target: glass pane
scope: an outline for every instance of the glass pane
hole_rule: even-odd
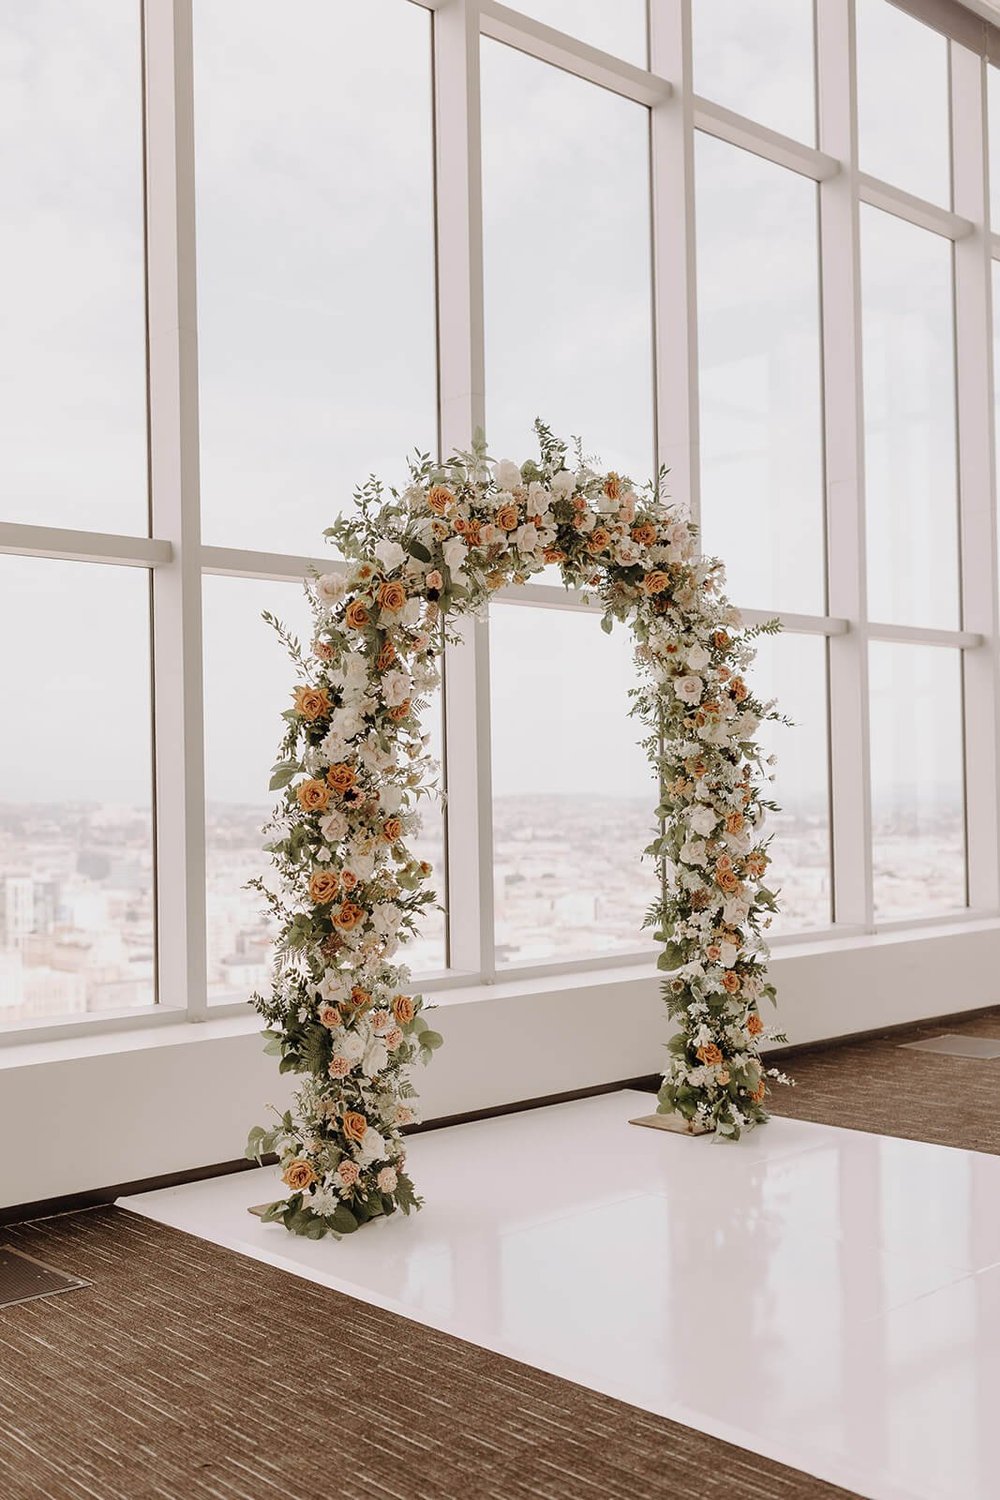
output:
[[[959,625],[957,479],[951,242],[874,208],[861,207],[862,316],[868,549],[868,609],[870,618],[887,622],[949,628]]]
[[[138,0],[0,0],[0,191],[4,218],[0,247],[0,520],[146,535],[148,526],[140,17]]]
[[[857,0],[858,131],[860,164],[862,171],[945,207],[951,202],[948,43],[944,36],[902,12],[889,0]]]
[[[482,82],[487,432],[493,454],[520,460],[538,450],[530,424],[538,415],[562,437],[580,434],[588,454],[642,482],[653,468],[648,114],[645,109],[492,41],[484,41]]]
[[[280,715],[289,704],[296,678],[283,646],[261,616],[264,610],[272,612],[307,646],[311,633],[311,615],[300,585],[209,576],[204,579],[204,629],[208,990],[212,1001],[244,1000],[255,989],[267,989],[273,926],[256,893],[242,889],[252,875],[270,875],[261,830],[277,800],[267,788],[283,727]],[[419,936],[399,957],[423,973],[444,967],[444,928],[440,913],[430,913]],[[413,849],[433,864],[443,883],[442,816],[425,811],[425,827]],[[433,753],[440,755],[440,701],[427,714]]]
[[[696,136],[699,372],[704,550],[727,560],[730,596],[744,606],[821,614],[824,608],[823,452],[816,190],[810,181],[706,135]]]
[[[0,639],[27,643],[27,649],[7,649],[0,660],[0,692],[7,728],[0,746],[0,1023],[124,1009],[153,1003],[155,959],[151,793],[149,582],[145,570],[7,556],[0,559]]]
[[[206,541],[274,551],[318,553],[323,528],[370,473],[401,480],[407,451],[436,446],[435,319],[430,14],[405,0],[370,0],[362,6],[302,0],[276,20],[272,0],[199,0],[194,9],[202,492]]]
[[[501,966],[639,950],[652,942],[640,929],[644,912],[657,897],[656,867],[640,853],[655,834],[656,789],[645,755],[637,746],[643,727],[629,716],[628,690],[635,684],[631,634],[618,626],[610,637],[602,632],[597,614],[498,604],[490,606],[496,957]]]
[[[875,642],[870,647],[873,867],[876,919],[885,920],[947,912],[966,905],[962,704],[959,652],[939,648]]]
[[[601,49],[645,67],[648,55],[645,0],[523,0],[513,8]]]
[[[815,105],[813,7],[802,0],[696,0],[692,7],[694,87],[696,93],[786,135],[813,144],[815,140]]]
[[[1000,67],[988,66],[986,70],[987,82],[987,101],[989,132],[990,192],[990,207],[991,225],[995,233],[1000,230]]]
[[[771,794],[782,810],[769,816],[764,832],[774,835],[769,850],[772,862],[768,875],[768,887],[779,889],[780,913],[774,918],[771,935],[826,928],[831,920],[828,724],[826,642],[822,637],[784,634],[759,638],[757,659],[749,675],[754,693],[765,702],[774,699],[779,712],[793,721],[792,726],[765,722],[758,736],[766,753],[776,755],[775,780]]]

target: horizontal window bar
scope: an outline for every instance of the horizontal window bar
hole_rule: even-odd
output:
[[[856,627],[871,640],[938,646],[962,649],[974,649],[983,645],[985,637],[980,633],[957,630],[931,629],[927,628],[878,622],[869,622],[864,626]]]
[[[786,633],[832,636],[846,634],[850,627],[850,623],[846,618],[828,616],[799,614],[775,610],[769,611],[754,609],[739,609],[745,624],[750,625],[764,624],[773,619],[777,619]]]
[[[201,550],[202,570],[207,574],[259,579],[300,581],[315,572],[319,574],[334,572],[347,573],[347,564],[333,557],[322,558],[296,555],[272,554],[250,550],[203,546]]]
[[[480,0],[478,7],[482,34],[641,104],[649,106],[660,103],[669,98],[673,91],[671,84],[658,76],[493,0]]]
[[[45,557],[60,560],[73,560],[143,567],[153,567],[169,563],[174,555],[171,543],[165,540],[11,523],[0,523],[0,554]]]
[[[827,180],[840,173],[840,163],[836,158],[756,123],[732,111],[696,95],[693,101],[693,116],[695,128],[765,158],[817,181]]]
[[[962,239],[972,232],[972,222],[948,210],[863,173],[858,173],[858,192],[862,202],[889,212],[913,224],[954,240]]]

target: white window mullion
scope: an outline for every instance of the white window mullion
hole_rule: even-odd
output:
[[[693,103],[691,80],[691,0],[649,0],[650,56],[652,71],[678,81],[674,94],[651,107],[651,156],[653,223],[654,342],[656,406],[656,463],[669,469],[668,491],[676,502],[689,505],[694,522],[700,519],[700,506]]]
[[[172,546],[172,562],[154,571],[153,616],[159,994],[163,1003],[186,1008],[190,1019],[206,1014],[204,774],[195,257],[192,19],[191,0],[145,0],[145,38],[148,320],[152,533]]]
[[[443,456],[456,447],[467,448],[476,429],[484,426],[485,412],[479,9],[474,0],[446,0],[433,15],[434,46],[440,443]],[[447,783],[447,893],[450,966],[491,978],[495,972],[489,647],[488,623],[467,618],[455,623],[462,641],[445,649],[445,752]]]
[[[859,210],[857,150],[854,0],[820,5],[816,9],[819,148],[842,163],[842,170],[820,184],[820,229],[824,362],[825,452],[828,560],[828,612],[864,626],[867,614]],[[836,922],[870,928],[873,922],[867,634],[863,628],[829,637],[829,669],[834,911]]]
[[[977,910],[995,910],[1000,904],[1000,807],[998,803],[998,706],[997,567],[993,417],[992,302],[986,133],[985,66],[980,56],[954,42],[950,46],[954,210],[975,224],[972,232],[954,245],[956,356],[963,627],[984,637],[980,647],[963,652],[969,905]]]

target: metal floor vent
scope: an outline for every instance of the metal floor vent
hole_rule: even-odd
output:
[[[938,1037],[899,1045],[904,1048],[950,1056],[983,1059],[993,1059],[1000,1058],[1000,1038],[993,1038],[954,1034],[945,1034]]]
[[[89,1286],[90,1282],[82,1278],[67,1275],[9,1246],[0,1246],[0,1308]]]

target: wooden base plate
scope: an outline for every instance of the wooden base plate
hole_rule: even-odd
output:
[[[674,1113],[668,1114],[656,1113],[631,1119],[629,1124],[647,1127],[690,1136],[697,1136],[714,1133],[713,1127],[686,1120],[682,1115]]]

